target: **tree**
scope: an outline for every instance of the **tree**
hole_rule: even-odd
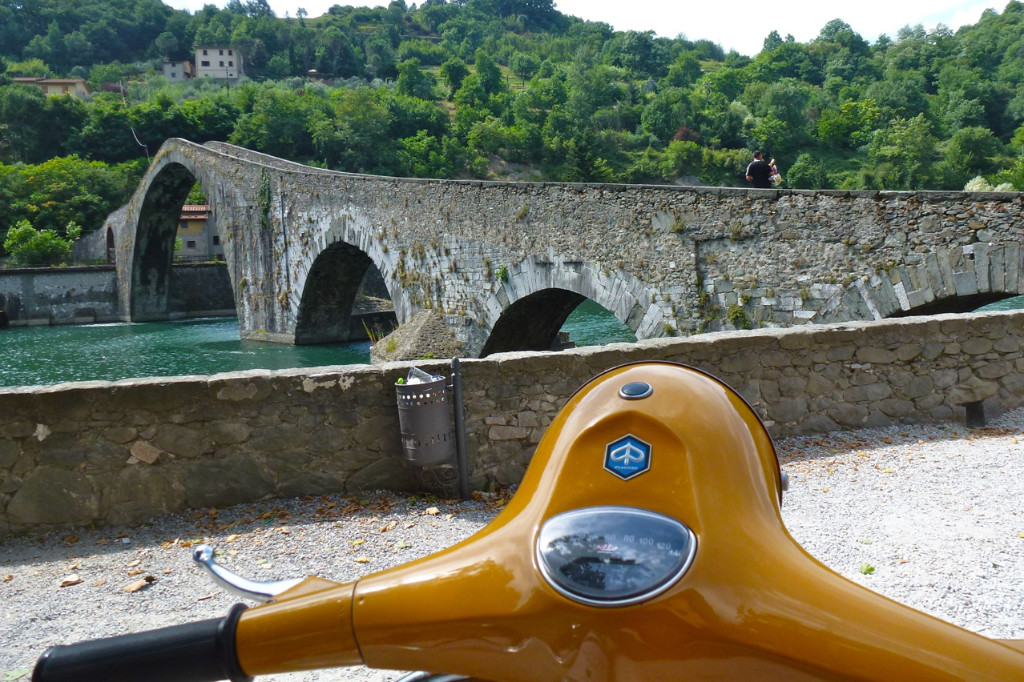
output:
[[[703,152],[700,146],[695,142],[686,140],[672,140],[666,149],[662,163],[662,177],[666,180],[673,180],[680,177],[687,176],[696,177],[700,175],[703,157]]]
[[[434,99],[434,88],[437,82],[432,75],[420,69],[420,61],[417,57],[398,63],[398,79],[396,85],[396,91],[400,94],[421,99]]]
[[[696,52],[692,51],[688,51],[681,54],[669,68],[665,81],[670,87],[688,87],[694,84],[702,75],[702,68]]]
[[[59,232],[70,222],[82,225],[87,233],[98,228],[109,213],[125,202],[139,178],[131,168],[119,166],[113,168],[103,163],[70,156],[51,159],[39,165],[20,165],[14,168],[0,166],[12,171],[3,175],[3,186],[0,190],[7,208],[0,216],[0,231],[22,219],[27,220],[39,230],[53,230]]]
[[[666,55],[658,49],[654,39],[654,31],[641,32],[628,31],[616,34],[613,39],[606,44],[607,63],[627,69],[638,77],[647,78],[658,78],[664,76],[666,66],[665,59]]]
[[[314,110],[327,110],[328,105],[320,96],[309,91],[301,97],[295,97],[293,93],[282,87],[267,86],[260,89],[253,104],[252,111],[241,116],[229,138],[229,142],[277,156],[303,161],[313,158],[315,153],[313,140],[307,124]]]
[[[571,139],[567,146],[565,179],[570,182],[610,182],[613,178],[613,173],[607,162],[594,154],[595,137],[591,131],[587,129]]]
[[[828,171],[826,164],[808,153],[801,153],[791,166],[783,171],[784,178],[787,186],[802,189],[834,189],[834,179]]]
[[[534,30],[547,28],[555,25],[559,16],[553,0],[491,0],[494,8],[499,15],[504,17],[517,16],[523,17],[527,27]]]
[[[950,188],[962,188],[969,178],[990,173],[996,169],[995,157],[1000,153],[1002,145],[989,129],[978,126],[959,129],[946,144],[942,165],[945,177],[945,185]]]
[[[929,187],[933,181],[936,158],[936,141],[931,132],[931,127],[922,113],[912,119],[896,118],[887,128],[877,131],[871,144],[870,155],[886,188],[895,189],[924,189]]]
[[[393,168],[395,143],[389,129],[390,117],[388,111],[379,101],[372,89],[365,87],[340,90],[332,94],[330,112],[321,112],[310,120],[308,126],[316,153],[316,158],[324,162],[331,168],[352,172],[384,172]]]
[[[46,99],[38,89],[30,86],[13,85],[0,88],[0,160],[34,162],[40,159],[44,145],[43,130],[39,127],[45,108]]]
[[[493,95],[505,89],[505,81],[498,66],[492,58],[484,50],[478,50],[476,54],[474,63],[475,73],[479,80],[481,86],[487,95]]]
[[[509,59],[509,68],[513,73],[524,81],[528,80],[536,74],[540,67],[540,61],[538,57],[530,53],[526,53],[517,51]]]
[[[872,133],[881,117],[881,110],[872,99],[857,101],[848,101],[841,104],[838,110],[829,108],[821,112],[817,127],[817,135],[819,139],[833,147],[846,147],[854,149],[868,142]]]
[[[165,31],[157,37],[155,44],[161,55],[165,60],[169,60],[178,54],[179,44],[177,37],[171,32]]]
[[[81,229],[73,222],[67,224],[65,231],[67,238],[62,238],[56,230],[36,230],[27,220],[23,220],[10,229],[3,244],[4,249],[9,255],[10,261],[13,265],[31,267],[50,266],[64,263],[70,255],[73,243],[81,236]]]
[[[668,88],[651,100],[643,110],[641,116],[642,129],[659,140],[666,143],[672,139],[681,126],[691,125],[690,108],[690,102],[685,91],[679,88]]]
[[[443,63],[440,68],[440,74],[449,88],[449,94],[448,99],[452,100],[461,86],[464,79],[470,73],[468,65],[462,60],[457,57],[452,57]]]

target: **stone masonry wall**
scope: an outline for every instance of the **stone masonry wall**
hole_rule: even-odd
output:
[[[394,383],[413,366],[412,362],[279,371],[257,371],[209,376],[78,383],[39,388],[0,389],[0,534],[79,524],[128,523],[186,508],[228,505],[262,498],[381,488],[416,489],[418,478],[401,454]],[[709,371],[733,386],[755,407],[775,436],[898,423],[963,420],[967,403],[992,413],[1024,405],[1024,312],[1003,312],[713,334],[547,353],[509,353],[463,362],[468,455],[473,487],[511,484],[519,481],[547,425],[572,393],[594,375],[625,362],[660,360],[684,363]],[[448,362],[430,361],[416,364],[433,373],[451,375]]]
[[[33,268],[0,270],[0,309],[5,310],[11,326],[88,323],[121,320],[118,302],[116,276],[113,266],[88,266],[71,268]]]
[[[0,310],[5,311],[11,326],[76,324],[118,321],[124,319],[119,308],[117,277],[113,266],[66,267],[0,270]],[[233,315],[235,306],[229,278],[224,265],[195,264],[175,266],[172,270],[169,303],[169,313],[174,314],[205,315]]]

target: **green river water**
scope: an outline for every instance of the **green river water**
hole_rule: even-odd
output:
[[[46,385],[70,381],[115,380],[132,377],[201,375],[261,368],[270,369],[365,363],[369,362],[369,342],[306,346],[294,346],[240,340],[236,318],[202,318],[158,323],[123,323],[65,326],[14,327],[0,331],[0,387]],[[607,310],[588,299],[576,309],[563,327],[577,345],[597,345],[618,341],[636,341],[635,336]]]
[[[66,326],[15,327],[0,331],[0,387],[47,385],[71,381],[115,380],[133,377],[196,375],[261,368],[271,369],[369,363],[369,342],[308,346],[294,346],[240,340],[237,322],[234,318],[204,318],[159,323],[124,323]],[[636,340],[632,332],[608,311],[588,299],[574,311],[563,327],[577,345],[584,346]],[[1024,297],[1016,297],[987,306],[980,310],[1024,308]]]

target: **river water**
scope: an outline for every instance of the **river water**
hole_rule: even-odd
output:
[[[16,327],[0,331],[0,387],[55,384],[70,381],[115,380],[133,377],[200,375],[252,369],[274,369],[368,363],[370,343],[366,342],[305,346],[284,345],[241,340],[236,318],[203,318],[157,323],[124,323],[66,326]],[[634,334],[607,310],[587,299],[572,314],[562,328],[578,346],[600,345],[620,341],[636,341]],[[1024,297],[1017,297],[986,306],[980,310],[1024,308]]]
[[[123,323],[65,326],[15,327],[0,331],[0,387],[47,385],[69,381],[114,380],[133,377],[197,375],[262,368],[270,369],[368,363],[370,343],[366,342],[305,346],[284,345],[241,340],[236,318],[203,318],[157,323]],[[563,327],[577,345],[597,345],[619,341],[636,341],[635,336],[607,310],[588,299],[576,309]]]

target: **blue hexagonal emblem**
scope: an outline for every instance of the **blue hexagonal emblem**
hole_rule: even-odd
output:
[[[650,469],[652,446],[642,440],[630,434],[607,444],[604,459],[604,468],[623,479],[627,480]]]

